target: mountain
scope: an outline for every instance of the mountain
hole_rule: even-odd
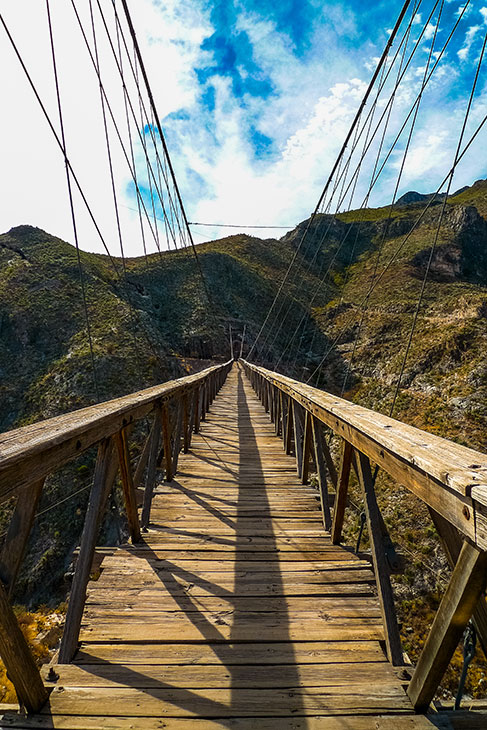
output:
[[[228,328],[231,324],[237,344],[246,324],[245,354],[256,337],[291,260],[295,259],[282,299],[278,300],[279,325],[272,318],[256,351],[259,362],[292,375],[305,380],[315,372],[312,383],[388,414],[400,373],[404,369],[393,415],[414,425],[481,450],[487,448],[487,180],[481,180],[449,197],[439,229],[442,205],[427,205],[431,197],[409,192],[392,207],[360,210],[304,221],[278,241],[239,234],[196,247],[212,302],[208,302],[191,251],[175,251],[127,260],[125,275],[120,259],[81,252],[99,399],[107,399],[189,372],[229,356]],[[86,405],[96,401],[76,252],[71,245],[37,228],[18,226],[0,237],[0,429],[5,430]],[[94,454],[88,453],[49,480],[40,510],[50,510],[37,520],[16,598],[25,603],[61,600],[69,583],[70,556],[79,540]],[[385,519],[406,558],[405,573],[394,578],[407,650],[416,658],[414,639],[425,634],[447,569],[425,507],[380,473],[376,486]],[[116,497],[104,526],[104,540],[116,540],[124,527]],[[429,271],[408,358],[403,361],[427,267]],[[359,518],[352,510],[345,533],[349,544],[354,542]],[[7,505],[0,515],[1,532],[10,513]],[[357,485],[352,485],[353,502],[361,503]],[[431,247],[437,236],[436,250],[429,266]],[[293,339],[292,334],[301,321],[304,325]]]
[[[396,206],[403,206],[421,202],[426,203],[434,199],[435,203],[441,202],[446,198],[446,193],[434,193],[422,194],[415,191],[409,191],[402,195],[395,203]],[[455,197],[469,188],[466,186],[452,193],[450,197]]]

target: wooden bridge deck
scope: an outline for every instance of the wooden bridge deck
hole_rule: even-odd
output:
[[[152,507],[151,526],[142,544],[121,547],[103,559],[101,576],[90,584],[81,633],[81,647],[72,664],[56,666],[58,677],[43,713],[27,720],[5,715],[1,726],[103,730],[115,728],[206,730],[213,728],[303,730],[399,730],[434,727],[426,717],[414,715],[400,678],[384,657],[380,614],[371,567],[346,549],[332,545],[323,527],[316,490],[298,483],[294,459],[285,455],[269,419],[241,370],[234,367],[187,454],[182,456],[177,480],[158,486]]]

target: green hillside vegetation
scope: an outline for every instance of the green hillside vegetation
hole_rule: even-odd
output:
[[[279,240],[263,240],[242,234],[199,245],[198,254],[213,303],[210,308],[190,250],[176,251],[128,260],[124,277],[120,259],[115,259],[117,274],[107,256],[82,253],[100,399],[104,400],[199,369],[229,356],[228,325],[240,333],[246,324],[248,343],[253,343],[293,255],[298,251],[280,311],[285,317],[281,328],[273,325],[268,348],[259,349],[260,363],[272,368],[284,350],[279,369],[305,381],[319,365],[325,351],[330,353],[319,373],[319,386],[385,413],[389,413],[442,205],[439,201],[431,204],[417,227],[409,233],[424,208],[424,203],[416,203],[316,217],[300,246],[307,220]],[[448,199],[393,417],[485,452],[487,411],[487,181],[480,181]],[[0,393],[4,407],[0,413],[1,431],[94,403],[96,399],[83,311],[76,252],[71,245],[33,227],[19,226],[0,237]],[[377,487],[386,522],[405,559],[405,573],[394,577],[405,646],[415,660],[449,573],[426,508],[380,473]],[[77,490],[79,494],[37,519],[16,598],[32,608],[45,600],[61,601],[69,585],[70,555],[79,541],[94,456],[89,452],[47,483],[41,512]],[[117,495],[105,522],[103,540],[117,541],[124,531]],[[483,694],[486,665],[478,662],[466,688],[473,695]],[[354,544],[360,515],[351,508],[346,530],[347,544]],[[451,669],[443,687],[452,690],[457,679]],[[305,325],[289,346],[290,336],[303,319]],[[8,504],[2,510],[2,533],[9,514]],[[354,503],[361,502],[355,486]]]

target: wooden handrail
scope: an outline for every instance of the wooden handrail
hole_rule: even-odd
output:
[[[0,502],[8,498],[20,488],[47,475],[54,469],[68,462],[102,439],[112,435],[151,412],[157,402],[161,404],[191,391],[208,380],[211,375],[231,365],[230,361],[221,365],[212,366],[198,373],[161,384],[118,398],[74,411],[0,434]]]
[[[286,453],[294,452],[298,472],[304,482],[308,478],[309,460],[313,457],[318,481],[325,527],[330,529],[327,478],[333,483],[336,490],[330,536],[333,543],[340,543],[351,469],[355,469],[362,495],[385,637],[387,655],[393,665],[403,664],[403,658],[389,573],[394,566],[394,549],[376,500],[374,480],[370,466],[371,460],[427,504],[454,570],[408,688],[408,694],[416,710],[425,711],[430,704],[469,619],[473,616],[483,647],[487,647],[487,605],[484,598],[487,584],[487,456],[266,369],[240,360],[242,366],[275,425],[275,433],[282,436]],[[316,429],[323,424],[342,439],[340,471],[335,468],[327,441]],[[311,454],[310,431],[313,435],[314,455]]]
[[[17,495],[17,503],[0,557],[0,654],[16,689],[19,700],[28,711],[38,711],[48,697],[34,660],[7,599],[17,576],[32,526],[36,508],[46,477],[93,445],[98,444],[94,478],[87,510],[59,655],[59,662],[69,662],[76,651],[91,567],[97,539],[110,491],[120,470],[126,512],[132,541],[137,542],[141,537],[140,529],[148,528],[159,453],[163,447],[165,480],[170,482],[176,472],[179,450],[190,446],[192,429],[196,430],[232,365],[232,360],[206,369],[197,374],[178,379],[119,398],[75,411],[0,435],[0,502]],[[154,416],[151,431],[141,452],[137,468],[133,474],[127,438],[135,422],[152,412]],[[136,506],[136,488],[144,479],[145,485],[141,525]],[[184,437],[181,441],[183,400],[185,405]],[[169,416],[171,409],[177,414],[173,423]]]
[[[241,360],[246,371],[255,373],[287,395],[320,421],[376,463],[393,477],[456,527],[482,549],[487,549],[487,455],[422,430],[295,380]]]

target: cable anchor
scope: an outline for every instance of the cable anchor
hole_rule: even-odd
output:
[[[477,639],[477,634],[473,624],[470,620],[465,630],[463,638],[464,642],[463,653],[463,665],[454,707],[455,710],[459,710],[464,692],[464,689],[467,676],[468,668],[475,655]]]
[[[364,529],[366,521],[366,515],[364,511],[363,510],[360,514],[360,526],[356,545],[355,552],[357,555],[358,553],[360,548],[360,544],[362,539]]]

